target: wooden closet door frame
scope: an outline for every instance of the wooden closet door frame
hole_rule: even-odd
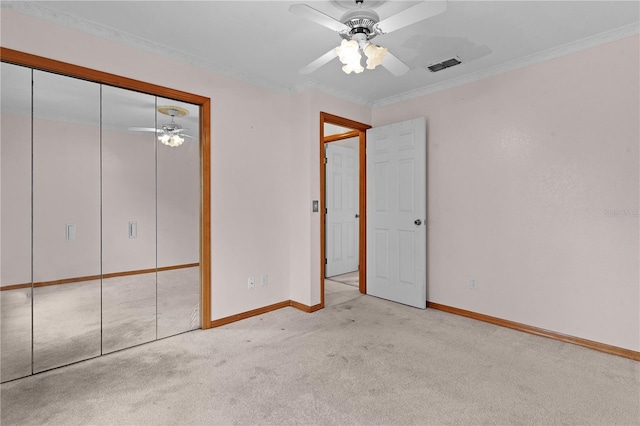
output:
[[[211,328],[211,270],[210,217],[210,98],[120,76],[14,50],[0,47],[0,61],[86,80],[98,83],[198,105],[200,117],[200,257],[200,278],[201,282],[200,299],[200,320],[202,329]]]

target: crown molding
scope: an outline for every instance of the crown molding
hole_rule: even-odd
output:
[[[640,33],[640,21],[608,31],[571,42],[537,53],[520,58],[467,75],[426,86],[422,88],[371,102],[371,108],[378,108],[413,99],[429,94],[456,87],[532,65],[570,54],[636,35]]]
[[[270,80],[262,78],[224,66],[161,44],[117,30],[111,27],[54,10],[45,5],[28,1],[2,1],[1,6],[14,11],[37,18],[49,21],[62,26],[90,34],[144,51],[178,61],[183,62],[238,80],[282,94],[290,94],[290,89]]]

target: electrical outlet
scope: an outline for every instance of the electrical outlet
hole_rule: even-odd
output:
[[[470,289],[475,290],[479,289],[478,288],[478,281],[475,279],[471,279],[470,284]]]
[[[255,282],[254,277],[249,277],[248,280],[248,289],[254,289],[255,287]]]
[[[261,277],[261,286],[266,286],[268,283],[268,276],[267,274],[263,274]]]

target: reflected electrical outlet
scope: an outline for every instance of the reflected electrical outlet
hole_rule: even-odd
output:
[[[130,221],[128,226],[129,232],[129,237],[130,239],[134,239],[137,238],[137,222],[133,221]]]
[[[68,241],[72,241],[76,239],[76,225],[74,224],[67,224],[66,227],[66,240]]]

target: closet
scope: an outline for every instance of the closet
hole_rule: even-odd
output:
[[[200,304],[200,189],[199,106],[169,99],[9,63],[1,63],[1,158],[0,339],[0,381],[5,382],[201,327]]]

